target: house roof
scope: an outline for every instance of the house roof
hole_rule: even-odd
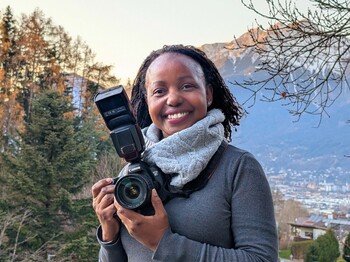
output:
[[[307,228],[322,229],[326,229],[332,226],[337,225],[346,225],[350,226],[350,222],[349,220],[341,219],[330,219],[320,215],[312,215],[309,217],[301,217],[296,219],[294,223],[289,223],[291,226]]]

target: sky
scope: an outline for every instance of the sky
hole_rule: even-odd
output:
[[[113,66],[113,74],[124,82],[128,77],[133,79],[140,65],[151,51],[158,49],[167,44],[187,44],[198,46],[205,44],[233,41],[234,35],[238,37],[251,28],[256,26],[255,20],[257,16],[254,12],[244,7],[240,0],[116,0],[29,0],[1,0],[0,8],[2,12],[9,5],[17,19],[22,14],[30,14],[37,8],[44,12],[46,18],[52,18],[53,24],[62,26],[74,40],[78,35],[91,49],[96,55],[96,61],[104,64]],[[252,0],[260,10],[266,10],[265,0]],[[265,23],[259,18],[258,22]]]

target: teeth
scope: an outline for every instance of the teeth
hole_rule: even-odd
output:
[[[168,116],[169,119],[173,119],[180,118],[188,114],[188,112],[184,112],[186,113],[180,113],[169,115]]]

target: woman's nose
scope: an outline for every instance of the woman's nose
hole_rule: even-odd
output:
[[[183,99],[180,93],[178,93],[180,92],[176,90],[172,90],[170,91],[169,92],[167,98],[167,105],[170,106],[176,106],[180,105],[183,101]]]

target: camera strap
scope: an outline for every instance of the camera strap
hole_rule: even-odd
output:
[[[228,145],[228,143],[224,140],[220,145],[218,149],[208,163],[205,169],[200,173],[198,177],[193,180],[189,182],[181,189],[179,189],[171,185],[170,186],[171,176],[167,174],[165,178],[166,182],[166,189],[171,196],[176,197],[189,197],[190,194],[201,189],[207,184],[209,180],[212,176],[216,169],[220,161],[222,155],[226,149]]]

